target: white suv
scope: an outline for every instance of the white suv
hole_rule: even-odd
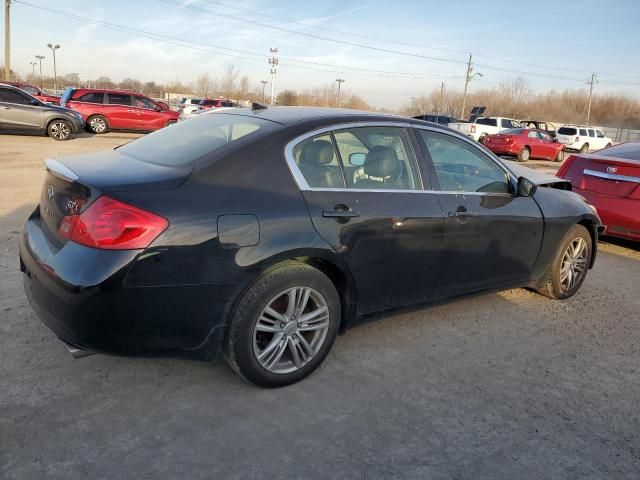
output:
[[[178,110],[180,114],[180,119],[188,118],[196,111],[198,110],[198,105],[202,99],[198,98],[185,97],[181,99]]]
[[[577,125],[564,125],[557,130],[556,135],[558,142],[564,144],[566,149],[571,150],[576,150],[582,153],[587,153],[590,151],[595,151],[612,145],[612,140],[604,135],[599,128]]]

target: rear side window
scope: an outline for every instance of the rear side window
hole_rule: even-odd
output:
[[[32,86],[26,85],[21,88],[21,89],[28,93],[32,95],[36,95],[40,94],[39,90]]]
[[[31,98],[14,90],[9,89],[5,88],[0,88],[0,102],[4,102],[18,104],[23,104],[27,105],[31,103]]]
[[[83,95],[77,99],[77,101],[100,104],[104,103],[104,93],[92,92],[93,93],[88,93]]]
[[[594,137],[596,136],[594,130],[590,130],[592,129],[588,130],[588,133],[589,137]]]
[[[563,127],[559,128],[557,133],[559,134],[566,135],[576,135],[577,133],[577,129],[575,128],[566,127]]]
[[[501,126],[504,128],[512,128],[513,126],[511,121],[507,119],[502,119],[501,122]]]
[[[588,136],[587,130],[585,129],[579,129],[579,132],[581,136]]]
[[[341,167],[338,160],[330,134],[324,134],[304,141],[295,146],[293,152],[293,156],[300,172],[305,179],[310,188],[345,188],[345,183]]]
[[[528,137],[531,138],[538,138],[538,136],[537,132],[532,130],[528,132]]]
[[[182,166],[190,164],[200,158],[237,141],[251,138],[264,131],[270,131],[277,127],[276,123],[256,118],[239,115],[230,115],[222,113],[211,115],[202,115],[185,122],[180,122],[168,128],[162,129],[119,147],[118,152],[136,159],[150,163],[168,166]]]
[[[481,118],[476,121],[477,124],[481,124],[489,126],[497,126],[497,119]]]
[[[131,95],[125,94],[107,93],[107,104],[126,105],[131,105]]]

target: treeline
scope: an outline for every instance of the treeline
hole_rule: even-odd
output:
[[[329,83],[327,84],[300,91],[289,89],[281,91],[277,97],[277,104],[281,105],[294,106],[298,105],[304,106],[337,107],[364,110],[372,110],[374,109],[359,96],[343,88],[339,91],[336,83]]]
[[[461,115],[462,93],[457,91],[445,91],[443,95],[440,89],[433,90],[430,94],[412,98],[411,102],[403,107],[401,113],[412,116],[424,113],[440,113],[458,118],[467,119],[472,106],[487,106],[486,116],[503,116],[518,119],[532,119],[562,123],[576,123],[581,124],[586,122],[588,106],[588,92],[581,90],[550,91],[543,93],[534,93],[521,77],[500,83],[497,87],[477,90],[467,96],[465,112]],[[625,94],[601,93],[596,90],[592,100],[590,121],[592,125],[640,129],[640,100]]]

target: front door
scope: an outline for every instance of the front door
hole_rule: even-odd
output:
[[[0,87],[0,127],[5,130],[14,129],[44,129],[44,112],[42,106],[32,104],[33,98],[23,93],[13,89]]]
[[[299,143],[293,150],[291,164],[304,179],[299,181],[316,230],[346,262],[354,278],[358,291],[360,313],[368,313],[386,308],[405,305],[430,299],[441,268],[444,227],[443,213],[436,195],[423,190],[414,152],[408,133],[404,128],[388,126],[374,126],[343,129],[318,135]]]
[[[508,173],[500,165],[471,142],[443,133],[423,129],[417,131],[428,162],[439,191],[438,196],[445,214],[445,248],[442,274],[439,278],[435,293],[439,296],[448,296],[491,288],[520,284],[528,279],[536,262],[543,236],[543,220],[541,212],[532,197],[519,197],[512,193],[513,188]]]
[[[133,104],[137,117],[137,128],[140,130],[154,130],[162,127],[163,119],[167,117],[160,109],[158,105],[144,97],[133,95]]]

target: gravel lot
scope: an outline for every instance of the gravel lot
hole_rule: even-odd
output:
[[[618,242],[602,244],[598,260],[577,297],[558,303],[521,289],[479,296],[444,305],[399,314],[353,329],[342,335],[322,368],[304,382],[279,390],[262,390],[243,383],[225,366],[173,359],[132,359],[98,356],[74,361],[62,345],[34,316],[23,294],[16,247],[22,223],[39,198],[45,157],[110,148],[136,137],[130,134],[113,134],[97,137],[85,136],[63,143],[39,136],[0,136],[0,479],[84,478],[91,479],[250,479],[254,478],[415,479],[638,479],[640,474],[640,247]],[[557,167],[544,162],[530,163],[535,167]]]

